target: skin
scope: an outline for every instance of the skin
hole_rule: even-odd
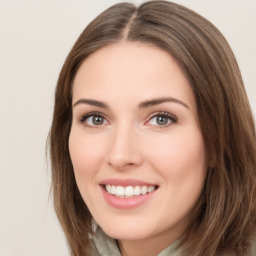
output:
[[[77,184],[81,194],[92,215],[96,221],[109,236],[117,239],[122,255],[156,255],[171,243],[182,235],[190,220],[190,212],[200,196],[204,185],[207,167],[205,147],[198,120],[194,95],[188,81],[177,63],[170,54],[156,47],[140,43],[128,42],[122,42],[102,48],[91,55],[83,62],[76,75],[73,86],[73,118],[69,142],[69,148]],[[158,189],[154,193],[149,200],[135,208],[129,209],[119,209],[109,205],[103,197],[100,182],[108,178],[129,179],[134,179],[158,185]],[[156,104],[140,104],[143,102],[168,97],[168,101]],[[86,102],[80,99],[96,100],[104,103],[108,108]],[[93,122],[100,112],[101,123]],[[96,116],[82,117],[92,112],[97,112]],[[159,117],[164,119],[164,124],[158,121]],[[167,117],[162,113],[169,113]]]

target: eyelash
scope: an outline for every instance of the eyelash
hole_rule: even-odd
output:
[[[155,125],[149,124],[147,125],[159,128],[164,128],[168,127],[173,124],[177,123],[178,120],[177,119],[175,116],[167,112],[157,112],[159,113],[155,113],[151,115],[146,123],[150,123],[148,122],[154,118],[161,117],[166,118],[170,119],[169,120],[168,124],[160,125]]]
[[[169,127],[169,126],[178,122],[178,119],[173,115],[167,112],[158,112],[151,115],[146,122],[149,126],[151,126],[159,128],[164,128]],[[86,126],[92,128],[99,128],[103,126],[105,124],[97,125],[90,125],[85,122],[89,117],[99,117],[104,119],[105,120],[106,120],[105,116],[102,113],[98,112],[90,112],[80,117],[79,122],[84,124]],[[168,124],[160,125],[156,125],[148,124],[153,118],[157,118],[158,117],[168,118],[169,120]]]
[[[83,115],[80,117],[79,122],[85,124],[85,126],[86,126],[94,128],[98,128],[103,125],[90,125],[86,124],[85,120],[86,121],[89,117],[98,117],[102,118],[106,120],[106,118],[99,112],[91,112],[89,113],[88,113],[84,115]]]

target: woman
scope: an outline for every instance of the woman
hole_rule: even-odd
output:
[[[72,255],[191,255],[195,256],[232,255],[256,255],[252,243],[256,229],[256,140],[253,119],[238,66],[231,50],[223,36],[211,23],[189,9],[167,1],[149,1],[136,8],[133,4],[123,3],[112,6],[93,20],[82,33],[69,54],[61,71],[56,90],[54,114],[50,136],[52,171],[52,184],[55,209],[68,241]]]

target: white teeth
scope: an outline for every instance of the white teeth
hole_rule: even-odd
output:
[[[153,186],[151,186],[146,189],[148,189],[147,192],[149,193],[155,190],[155,187]]]
[[[117,185],[115,194],[118,196],[124,196],[125,190],[125,188],[121,186],[118,186]],[[114,194],[113,191],[112,194]],[[112,187],[113,189],[113,186]]]
[[[105,187],[108,193],[112,193],[111,190],[112,192],[111,185],[106,185]]]
[[[134,189],[134,195],[140,195],[141,193],[141,191],[140,186],[136,186]]]
[[[127,196],[133,196],[133,187],[131,186],[129,186],[125,188],[125,196],[129,197]]]
[[[144,194],[153,192],[156,188],[156,186],[134,186],[136,187],[129,186],[125,187],[121,186],[116,186],[107,184],[105,187],[106,191],[111,194],[120,197],[129,197],[141,195],[145,195]]]
[[[115,194],[114,195],[116,194],[116,186],[113,186],[112,184],[111,189],[111,194]]]
[[[143,186],[141,190],[142,195],[143,194],[146,194],[147,192],[147,187],[145,186]]]

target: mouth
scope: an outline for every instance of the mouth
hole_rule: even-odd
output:
[[[104,184],[106,185],[102,185],[105,190],[107,193],[120,198],[129,198],[143,195],[151,193],[157,189],[159,187],[155,185],[147,185],[139,186],[141,185],[131,186],[122,186],[118,185]]]
[[[110,206],[123,210],[130,210],[141,206],[153,200],[156,191],[158,190],[159,186],[155,184],[133,179],[117,179],[110,179],[102,180],[99,184],[103,193],[103,197]]]

